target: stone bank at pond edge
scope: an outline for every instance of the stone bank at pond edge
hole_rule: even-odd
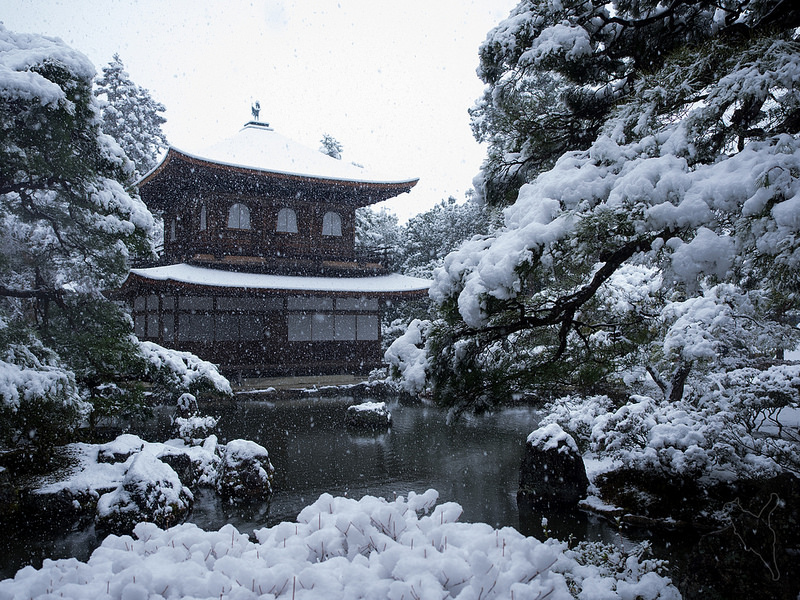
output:
[[[65,449],[75,462],[68,475],[57,482],[46,484],[30,491],[22,509],[29,522],[70,526],[90,523],[93,519],[100,529],[117,533],[130,533],[139,521],[150,521],[161,527],[167,527],[183,522],[191,511],[194,499],[193,491],[200,486],[214,489],[225,499],[268,500],[272,491],[271,483],[274,471],[266,449],[254,442],[234,439],[226,444],[218,444],[216,435],[210,435],[199,445],[188,444],[179,438],[162,443],[149,443],[132,434],[124,434],[108,444],[98,445],[78,443],[68,445]]]

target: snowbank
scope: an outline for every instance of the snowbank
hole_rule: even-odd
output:
[[[144,599],[197,598],[220,599],[328,598],[345,599],[458,598],[462,600],[496,598],[567,600],[573,598],[570,587],[583,598],[631,598],[672,600],[681,597],[669,581],[632,557],[627,559],[624,569],[614,572],[585,563],[562,543],[552,540],[543,543],[509,528],[497,530],[485,524],[457,523],[462,507],[450,502],[433,507],[439,495],[432,489],[421,495],[412,492],[391,502],[368,495],[358,501],[324,494],[299,514],[296,523],[286,522],[256,531],[254,542],[229,524],[216,532],[207,532],[187,523],[164,531],[149,523],[138,524],[132,536],[109,536],[84,564],[76,559],[46,560],[42,568],[25,567],[13,578],[0,582],[0,600],[57,597],[97,599]]]

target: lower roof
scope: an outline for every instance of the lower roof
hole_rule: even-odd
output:
[[[194,286],[260,291],[312,293],[326,292],[333,293],[356,293],[370,295],[420,295],[428,290],[432,282],[426,279],[411,277],[395,273],[386,275],[361,277],[322,277],[264,274],[221,270],[201,267],[181,263],[165,266],[136,269],[131,269],[127,284],[134,281],[184,284]]]

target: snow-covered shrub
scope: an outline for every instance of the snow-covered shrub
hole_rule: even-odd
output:
[[[724,431],[739,454],[748,453],[761,456],[774,461],[783,468],[800,475],[800,364],[778,364],[765,369],[743,368],[730,371],[718,380],[717,388],[708,394],[708,400],[721,408],[720,413],[725,416]]]
[[[565,431],[570,434],[582,452],[589,450],[592,434],[592,430],[598,417],[607,414],[612,406],[612,401],[606,396],[599,395],[583,398],[576,396],[567,396],[557,399],[546,407],[546,414],[539,423],[541,427],[555,422]]]
[[[90,411],[91,406],[82,399],[73,374],[66,369],[56,354],[46,348],[32,336],[22,335],[23,343],[7,343],[16,335],[0,317],[0,445],[7,447],[18,447],[46,455],[45,450],[64,439]]]
[[[568,550],[567,544],[552,540],[542,542],[510,528],[495,529],[484,523],[458,523],[461,506],[449,502],[434,507],[439,495],[433,489],[421,494],[410,493],[393,501],[367,496],[358,500],[325,494],[299,513],[296,523],[286,522],[256,531],[254,541],[228,524],[217,532],[206,532],[188,523],[164,531],[149,522],[137,525],[132,536],[109,536],[85,563],[72,559],[46,561],[41,569],[26,567],[13,578],[0,582],[0,597],[21,598],[37,597],[45,593],[77,599],[153,597],[213,599],[226,598],[324,598],[374,600],[409,598],[533,599],[566,600],[577,598],[676,600],[680,595],[667,578],[657,572],[660,565],[631,554],[610,566],[592,558],[590,550]]]
[[[198,415],[189,417],[175,417],[174,424],[178,437],[186,443],[190,445],[199,445],[206,438],[213,433],[218,422],[218,418],[210,416],[203,416]]]
[[[666,561],[647,557],[652,551],[649,542],[643,542],[628,550],[621,546],[599,542],[584,541],[565,551],[565,555],[581,566],[577,569],[572,565],[564,574],[571,592],[578,598],[624,598],[672,600],[678,600],[682,597],[675,588],[662,586],[668,565]]]
[[[794,410],[797,401],[790,401],[793,382],[800,366],[772,367],[765,371],[740,370],[730,372],[730,378],[720,379],[720,386],[695,401],[671,402],[644,396],[635,396],[617,409],[605,396],[562,398],[550,405],[551,412],[542,420],[542,424],[557,423],[574,435],[582,450],[618,460],[628,468],[652,471],[668,477],[689,478],[708,483],[774,476],[784,467],[796,471],[800,453],[795,427],[781,426],[781,411],[774,412],[776,404],[786,411]],[[763,386],[773,390],[770,394]]]
[[[185,392],[178,397],[177,404],[177,411],[180,416],[189,416],[197,413],[199,409],[196,397],[192,393]]]
[[[201,415],[196,397],[192,393],[185,392],[179,397],[177,403],[176,415],[172,420],[172,427],[175,435],[189,445],[199,445],[207,438],[213,434],[219,419],[208,415]]]

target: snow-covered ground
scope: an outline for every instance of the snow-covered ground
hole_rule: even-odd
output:
[[[681,597],[668,580],[655,572],[658,563],[611,550],[599,565],[587,560],[592,551],[571,550],[558,540],[539,541],[510,528],[495,529],[485,523],[458,523],[462,507],[450,502],[435,506],[439,493],[430,489],[423,494],[410,493],[391,501],[366,495],[359,501],[325,494],[298,514],[297,520],[258,530],[253,541],[230,525],[210,533],[188,523],[163,530],[148,522],[137,525],[133,536],[109,536],[85,563],[76,559],[46,560],[41,569],[26,567],[0,583],[0,599],[56,598],[137,600],[178,598],[237,599],[443,599],[480,600],[491,598],[567,600],[577,596],[583,599],[676,599]]]

